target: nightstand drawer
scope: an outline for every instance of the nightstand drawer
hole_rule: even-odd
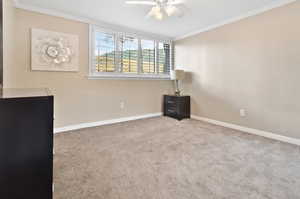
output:
[[[171,109],[173,108],[169,108],[166,110],[167,114],[177,114],[177,112],[176,108]]]
[[[178,97],[176,96],[165,96],[164,98],[165,102],[172,103],[176,102],[178,99]]]
[[[176,102],[177,101],[168,99],[167,101],[166,99],[166,103],[170,105],[174,104],[175,106]]]
[[[165,106],[172,111],[176,111],[177,106],[177,102],[175,101],[168,101],[168,99],[165,103]]]

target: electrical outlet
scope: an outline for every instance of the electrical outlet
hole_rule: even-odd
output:
[[[246,111],[244,109],[240,109],[240,115],[241,117],[245,117],[246,115]]]
[[[121,101],[120,104],[120,108],[123,109],[125,108],[125,102]]]

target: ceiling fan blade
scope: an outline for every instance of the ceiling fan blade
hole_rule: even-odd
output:
[[[152,1],[126,1],[126,4],[143,5],[148,5],[152,6],[156,5],[156,2]]]
[[[168,0],[168,5],[178,5],[183,4],[186,2],[183,0],[170,0],[169,2]]]

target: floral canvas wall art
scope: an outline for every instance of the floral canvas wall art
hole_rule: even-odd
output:
[[[55,32],[38,29],[31,29],[32,36],[31,45],[31,66],[32,70],[47,71],[79,71],[79,61],[78,57],[79,45],[79,37],[76,35]]]

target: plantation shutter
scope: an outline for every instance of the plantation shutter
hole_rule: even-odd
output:
[[[115,61],[116,55],[116,47],[115,36],[114,34],[99,32],[95,32],[95,58],[94,62],[95,64],[95,68],[96,72],[113,72],[116,70],[115,65],[116,59]]]
[[[151,40],[141,40],[141,68],[142,73],[154,73],[156,72],[155,67],[155,41]]]
[[[166,74],[170,72],[171,60],[171,56],[170,58],[171,52],[171,45],[169,43],[165,43],[159,42],[158,47],[158,62],[159,68],[158,66],[159,73],[161,73]]]
[[[91,27],[91,43],[90,48],[91,56],[89,72],[91,76],[95,75],[95,77],[122,77],[143,78],[161,78],[167,79],[170,75],[170,70],[172,66],[174,57],[171,42],[146,38],[141,37],[137,35],[129,33],[106,30],[96,27]]]
[[[137,73],[138,71],[138,50],[139,48],[138,39],[133,37],[125,36],[121,36],[119,40],[119,44],[120,62],[120,71],[126,73]]]

